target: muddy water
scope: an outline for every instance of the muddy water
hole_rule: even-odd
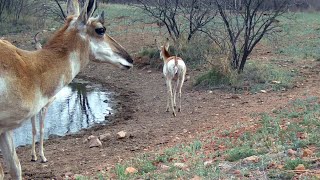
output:
[[[47,115],[45,119],[45,139],[47,139],[53,135],[63,136],[67,134],[74,133],[82,129],[87,128],[95,124],[100,123],[106,123],[109,115],[113,113],[112,104],[110,104],[110,99],[112,98],[112,94],[110,92],[106,92],[101,85],[91,84],[88,82],[81,80],[76,80],[68,86],[61,90],[57,95],[55,101],[51,105],[48,110]],[[14,131],[14,141],[16,146],[31,144],[32,140],[32,131],[31,120],[25,122],[22,126]],[[39,132],[39,116],[36,122],[38,132]],[[37,138],[39,138],[39,133],[37,134]]]

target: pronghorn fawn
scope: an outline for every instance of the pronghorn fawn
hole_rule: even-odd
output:
[[[186,66],[184,62],[181,57],[175,56],[171,56],[169,53],[169,43],[168,38],[166,42],[162,47],[161,45],[159,49],[160,51],[160,58],[163,59],[164,63],[163,68],[163,74],[165,78],[167,87],[167,102],[166,111],[169,112],[169,105],[171,101],[171,109],[174,117],[175,116],[176,116],[175,110],[176,106],[176,94],[178,91],[179,99],[178,112],[182,111],[181,110],[181,90],[185,79],[186,71]],[[176,84],[172,87],[172,81]]]
[[[123,69],[128,69],[132,67],[133,60],[120,44],[106,34],[106,29],[104,25],[104,13],[96,17],[92,17],[96,4],[96,0],[87,0],[80,12],[78,0],[67,0],[67,12],[68,16],[63,27],[59,29],[42,49],[35,51],[28,51],[20,49],[5,40],[0,40],[0,147],[4,160],[7,164],[12,179],[21,180],[22,176],[21,165],[16,153],[12,137],[12,131],[26,121],[40,112],[61,89],[71,82],[74,77],[88,64],[90,60],[100,62],[110,63]],[[2,167],[0,164],[0,179],[4,178]]]
[[[39,152],[41,160],[42,163],[48,162],[45,156],[44,155],[44,149],[43,145],[44,141],[44,123],[45,117],[47,113],[49,107],[54,100],[56,98],[54,97],[49,100],[48,104],[43,107],[38,114],[39,118],[39,123],[40,137]],[[31,157],[31,161],[37,161],[37,157],[35,149],[36,136],[37,132],[36,125],[36,115],[32,117],[31,116],[32,130],[32,142]],[[36,51],[42,49],[42,45],[40,42],[38,37],[39,33],[39,31],[34,37]]]

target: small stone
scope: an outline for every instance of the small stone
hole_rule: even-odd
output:
[[[257,163],[259,161],[259,157],[257,156],[251,156],[244,159],[245,162]]]
[[[89,148],[98,147],[102,147],[102,143],[101,142],[98,138],[99,137],[93,137],[95,138],[91,138],[89,141]]]
[[[127,167],[125,171],[125,174],[133,174],[138,172],[139,171],[132,167]]]
[[[96,136],[92,135],[91,135],[87,138],[88,140],[96,138]]]
[[[240,99],[241,97],[237,95],[233,95],[232,94],[231,99]]]
[[[202,178],[196,175],[194,177],[189,180],[202,180]]]
[[[303,152],[302,158],[303,157],[308,157],[312,155],[313,154],[313,150],[312,152],[311,150],[307,148],[308,149],[304,149]]]
[[[306,170],[305,166],[303,164],[300,164],[294,169],[300,171]]]
[[[289,157],[290,156],[295,156],[297,153],[298,152],[291,149],[290,149],[287,151]]]
[[[105,133],[107,134],[103,134],[99,136],[99,139],[102,141],[107,140],[112,138],[110,137],[112,137],[110,133]]]
[[[150,73],[153,71],[149,70],[146,72]]]
[[[127,133],[125,131],[121,131],[117,133],[119,139],[125,138]]]
[[[281,84],[281,81],[273,81],[270,83],[277,84]]]
[[[168,166],[163,164],[159,164],[161,165],[159,166],[161,170],[166,171],[167,171],[171,168]]]
[[[214,92],[210,90],[210,91],[207,92],[210,94],[212,94]]]
[[[72,177],[74,174],[72,172],[68,172],[64,174],[66,175],[64,176],[68,177]]]
[[[213,164],[213,160],[207,160],[209,161],[205,161],[204,164],[205,167],[211,166]]]
[[[183,163],[174,163],[174,166],[179,168],[183,169],[187,167],[187,165]]]
[[[239,170],[235,170],[234,173],[236,175],[240,175],[241,173],[241,171]]]
[[[264,93],[268,93],[267,92],[266,90],[260,90],[260,92]]]

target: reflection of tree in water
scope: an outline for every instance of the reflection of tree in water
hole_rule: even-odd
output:
[[[89,104],[88,97],[88,92],[85,84],[75,83],[73,83],[69,86],[73,92],[72,95],[68,100],[68,107],[69,123],[67,127],[67,133],[71,132],[71,128],[73,124],[77,124],[80,123],[79,125],[79,129],[81,129],[89,126],[90,124],[90,119],[95,120],[96,118]],[[78,114],[75,114],[78,112],[77,109],[81,109],[82,114],[84,115],[80,115],[80,117],[81,118],[77,119]],[[71,98],[73,96],[75,96],[75,98]],[[78,121],[79,119],[81,121],[79,123]],[[77,122],[73,122],[76,120]],[[74,107],[69,107],[72,106]]]

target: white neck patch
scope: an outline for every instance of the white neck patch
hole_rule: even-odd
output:
[[[69,56],[69,60],[71,68],[70,71],[71,71],[72,79],[80,72],[81,67],[80,56],[78,52],[74,51],[70,53]]]

